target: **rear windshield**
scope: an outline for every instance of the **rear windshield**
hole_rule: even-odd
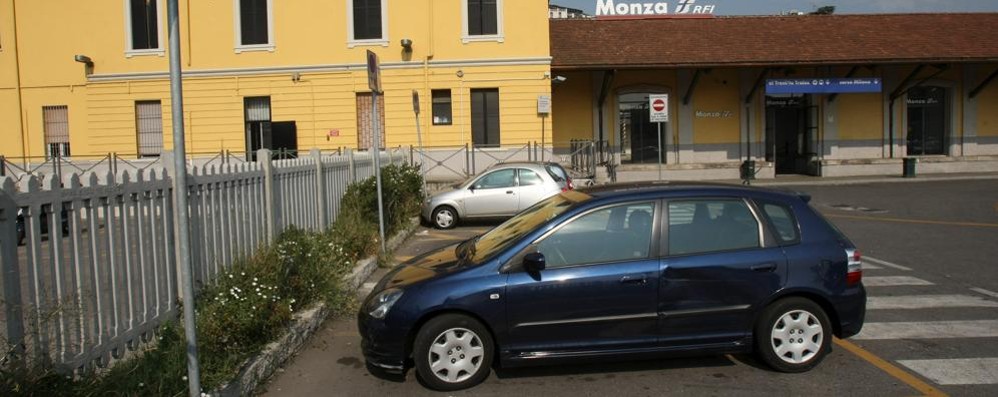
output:
[[[825,224],[834,234],[841,242],[845,244],[851,246],[855,246],[848,238],[835,224],[830,221],[819,211],[809,204],[808,206],[811,211],[816,214],[817,218]]]
[[[565,170],[559,165],[555,164],[546,164],[545,168],[550,176],[556,181],[559,182],[563,181],[567,181],[567,174]]]

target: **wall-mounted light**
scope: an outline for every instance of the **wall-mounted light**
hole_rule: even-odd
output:
[[[292,72],[291,78],[292,82],[300,82],[301,80],[301,74],[298,72],[294,72],[293,74]]]
[[[561,83],[567,81],[567,78],[563,76],[554,76],[551,80],[554,84]]]
[[[400,43],[403,48],[403,50],[407,52],[411,52],[412,50],[413,41],[412,40],[407,38],[403,38]]]
[[[93,60],[89,57],[85,55],[74,55],[74,61],[85,64],[85,73],[88,75],[92,74],[93,70],[94,64]]]

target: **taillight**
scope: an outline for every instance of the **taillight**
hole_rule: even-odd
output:
[[[848,260],[846,279],[847,285],[851,286],[859,284],[862,279],[862,257],[860,251],[856,249],[845,249]]]
[[[574,185],[570,177],[568,178],[567,179],[567,186],[568,190],[574,190]]]
[[[570,187],[566,186],[561,188],[561,192],[566,192],[570,190]]]

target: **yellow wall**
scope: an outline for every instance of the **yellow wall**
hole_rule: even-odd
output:
[[[715,69],[710,73],[701,76],[692,96],[694,144],[736,143],[740,142],[741,102],[739,98],[739,83],[737,71],[733,69]],[[697,117],[696,111],[713,112],[731,112],[728,117]]]
[[[273,0],[273,51],[236,52],[233,0],[180,2],[183,67],[185,71],[185,120],[189,152],[216,152],[221,149],[244,150],[243,97],[271,95],[272,121],[297,121],[299,149],[357,146],[356,93],[368,92],[364,53],[369,49],[378,53],[382,63],[387,145],[416,144],[411,92],[417,89],[421,96],[423,143],[430,146],[461,145],[471,140],[469,91],[473,88],[499,88],[500,96],[501,143],[513,145],[539,140],[543,122],[550,138],[551,119],[537,115],[537,96],[551,94],[547,16],[543,3],[527,0],[504,0],[502,41],[463,42],[461,0],[388,1],[386,44],[349,46],[348,42],[347,1],[299,0],[292,2]],[[164,143],[167,150],[172,147],[165,0],[159,13],[162,53],[130,56],[126,52],[126,19],[123,0],[88,1],[66,0],[29,1],[16,0],[25,132],[31,156],[44,156],[41,107],[47,105],[69,105],[71,146],[74,157],[95,156],[113,152],[128,156],[136,153],[135,100],[161,100],[163,113]],[[8,127],[0,131],[0,155],[21,156],[13,43],[13,0],[0,0],[0,123]],[[452,89],[453,126],[432,126],[430,89]],[[78,53],[94,59],[93,75],[87,78],[84,65],[72,60]],[[399,42],[403,37],[413,41],[413,52],[404,53]],[[330,129],[340,129],[340,136],[326,139]],[[300,81],[292,81],[292,73],[300,73]]]
[[[990,109],[998,109],[998,81],[993,81],[972,100],[977,101],[977,126],[976,130],[977,136],[984,136],[993,137],[998,136],[998,112],[988,110]],[[982,71],[981,76],[985,76],[994,69]]]
[[[572,139],[581,139],[590,140],[594,138],[593,125],[593,106],[595,93],[593,89],[592,75],[588,72],[561,72],[556,74],[568,78],[565,82],[556,84],[553,88],[553,103],[554,141],[556,146],[567,146]]]
[[[838,125],[838,140],[878,140],[882,138],[883,132],[883,110],[882,101],[883,95],[878,93],[870,94],[841,94],[836,99],[837,111],[838,115],[835,121]]]

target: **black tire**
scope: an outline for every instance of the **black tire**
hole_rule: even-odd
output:
[[[452,207],[445,205],[436,208],[432,213],[430,221],[433,226],[440,229],[451,229],[457,225],[459,218],[457,211]]]
[[[485,326],[473,318],[457,314],[445,314],[432,319],[422,326],[414,339],[413,348],[413,357],[417,374],[425,386],[438,391],[452,391],[470,388],[484,381],[489,375],[493,358],[494,346],[491,335]]]
[[[771,303],[762,313],[754,329],[755,350],[760,359],[774,369],[781,372],[794,373],[806,372],[819,364],[830,351],[833,334],[833,330],[827,315],[820,305],[808,299],[797,297],[791,297]]]

